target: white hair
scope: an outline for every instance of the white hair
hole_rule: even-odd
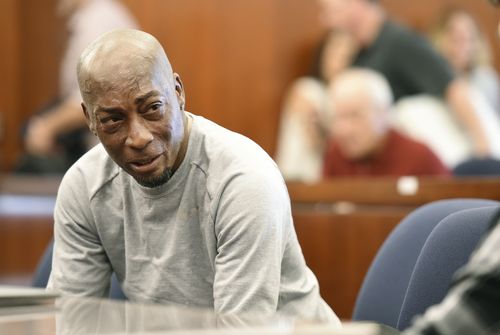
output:
[[[381,108],[388,111],[392,105],[394,100],[391,88],[386,78],[381,74],[373,70],[362,68],[351,68],[342,72],[336,77],[331,85],[330,84],[329,91],[331,92],[335,91],[337,95],[342,95],[343,92],[351,92],[354,90],[364,92],[373,98],[373,102]]]

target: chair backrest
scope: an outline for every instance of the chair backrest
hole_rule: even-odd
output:
[[[454,176],[485,176],[487,175],[492,176],[496,176],[500,175],[500,160],[489,158],[484,159],[471,159],[461,163],[454,167],[453,172]]]
[[[47,285],[50,276],[52,264],[53,248],[53,239],[46,248],[36,268],[32,283],[32,286],[35,287],[45,288]],[[111,278],[111,284],[109,296],[112,299],[124,300],[126,297],[122,290],[118,280],[114,272]]]
[[[45,250],[40,260],[39,261],[33,277],[32,285],[33,287],[44,288],[46,287],[50,276],[51,270],[53,251],[53,241],[51,241]]]
[[[466,264],[471,254],[489,227],[499,219],[500,213],[499,205],[492,207],[469,209],[456,212],[443,219],[432,231],[424,245],[415,265],[400,313],[397,328],[402,329],[409,327],[414,316],[424,313],[427,308],[442,301],[448,290],[454,273],[460,268]]]
[[[376,255],[367,273],[357,298],[353,314],[353,320],[375,321],[392,327],[397,328],[401,310],[411,277],[422,248],[431,232],[440,221],[452,213],[465,209],[493,206],[498,205],[497,201],[477,199],[452,199],[438,201],[419,207],[402,220],[398,226],[390,234]]]

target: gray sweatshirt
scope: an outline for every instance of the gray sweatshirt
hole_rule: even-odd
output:
[[[223,128],[201,117],[189,114],[193,121],[186,156],[178,169],[167,183],[157,188],[144,188],[114,163],[100,144],[84,155],[66,174],[59,189],[55,211],[55,241],[53,265],[48,287],[72,295],[105,297],[108,293],[110,275],[114,270],[126,296],[133,301],[168,303],[211,308],[220,313],[249,313],[270,314],[277,311],[294,316],[338,323],[338,318],[320,296],[317,280],[305,263],[294,229],[286,186],[274,162],[260,147],[247,138]]]

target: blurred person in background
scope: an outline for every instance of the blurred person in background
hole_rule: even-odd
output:
[[[442,302],[428,309],[423,316],[417,318],[413,325],[404,331],[403,335],[422,335],[426,334],[441,335],[491,335],[500,333],[500,316],[498,312],[500,308],[500,264],[500,222],[498,218],[489,230],[483,240],[474,252],[467,264],[456,273],[449,292]],[[500,5],[500,0],[489,0],[497,9]],[[500,24],[498,30],[500,37]]]
[[[324,121],[326,112],[326,87],[337,74],[349,66],[356,51],[356,45],[348,33],[340,30],[329,31],[318,48],[311,75],[306,77],[302,77],[293,82],[285,96],[282,108],[281,122],[279,131],[276,158],[277,163],[286,180],[307,181],[311,182],[318,180],[321,176],[327,131]]]
[[[481,93],[489,104],[497,113],[500,112],[500,85],[498,75],[491,63],[491,52],[489,44],[485,36],[480,29],[476,21],[467,11],[456,8],[449,8],[443,12],[432,32],[431,36],[434,43],[439,52],[445,57],[458,75],[466,79],[472,87]]]
[[[456,76],[451,68],[444,58],[436,52],[429,42],[411,30],[388,18],[381,5],[375,0],[319,0],[321,12],[321,20],[328,29],[342,29],[350,33],[360,46],[360,50],[354,58],[353,66],[371,68],[383,74],[389,82],[396,101],[404,97],[425,94],[440,97],[450,106],[456,123],[465,129],[465,135],[470,143],[471,155],[482,157],[490,155],[493,141],[488,137],[487,132],[476,113],[470,98],[469,86],[467,82]]]
[[[485,36],[480,29],[477,22],[469,12],[459,8],[447,8],[442,13],[433,28],[430,36],[436,48],[448,61],[457,75],[468,81],[471,89],[471,99],[479,116],[490,130],[490,131],[500,135],[500,129],[498,122],[500,95],[500,86],[498,76],[491,63],[491,53],[490,46]],[[495,158],[480,159],[476,158],[463,160],[454,165],[453,173],[460,176],[469,175],[500,175],[500,158],[497,154]],[[500,144],[500,137],[495,140]],[[454,142],[455,148],[458,143]]]
[[[63,173],[82,155],[92,146],[97,143],[93,138],[88,130],[80,105],[81,101],[76,72],[76,67],[80,54],[93,40],[105,32],[119,28],[137,28],[138,24],[127,8],[118,0],[58,0],[58,14],[66,18],[69,35],[64,55],[60,65],[58,97],[49,105],[36,114],[29,120],[24,133],[24,143],[25,153],[16,167],[15,172],[20,173],[38,173],[42,174]]]
[[[433,152],[425,145],[409,138],[392,128],[390,124],[390,116],[393,100],[392,93],[388,82],[382,75],[370,69],[354,68],[345,71],[337,76],[333,81],[328,89],[329,108],[328,113],[330,137],[325,155],[323,173],[324,177],[369,175],[374,176],[436,175],[447,176],[451,173]]]

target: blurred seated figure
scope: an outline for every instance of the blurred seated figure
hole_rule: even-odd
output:
[[[326,139],[326,129],[324,123],[326,108],[326,85],[341,71],[348,67],[355,52],[355,46],[348,33],[336,30],[328,33],[318,49],[317,55],[311,76],[299,78],[290,86],[283,103],[280,128],[279,132],[276,159],[277,163],[286,180],[309,181],[315,181],[320,178],[323,161],[324,146]]]
[[[453,176],[500,176],[500,160],[494,159],[488,158],[490,159],[473,159],[465,161],[457,165],[453,170]]]
[[[97,143],[88,131],[80,104],[82,100],[79,91],[76,73],[76,66],[80,55],[87,45],[97,37],[107,31],[119,28],[137,28],[137,23],[128,10],[119,0],[59,0],[57,9],[59,14],[67,18],[67,27],[69,31],[69,37],[60,67],[59,80],[59,96],[43,108],[30,119],[23,132],[25,152],[14,171],[18,173],[33,173],[44,174],[63,173],[82,155],[92,146]]]
[[[470,159],[474,159],[475,155],[473,145],[454,115],[449,112],[449,108],[442,100],[430,95],[423,94],[401,99],[395,103],[394,110],[391,114],[391,122],[394,127],[408,136],[429,146],[438,157],[450,168]],[[490,149],[490,155],[477,159],[500,158],[500,122],[498,116],[489,105],[485,103],[484,99],[476,99],[472,98],[471,102],[475,105],[478,119],[484,130]]]
[[[448,61],[459,78],[463,78],[469,83],[468,98],[472,105],[478,120],[484,131],[489,148],[489,154],[480,158],[475,156],[474,147],[455,114],[449,112],[449,108],[440,98],[427,94],[423,94],[405,98],[398,101],[393,116],[393,124],[400,130],[413,138],[421,141],[428,145],[448,167],[453,168],[464,161],[479,159],[500,158],[500,123],[499,114],[495,109],[497,104],[499,88],[494,70],[487,63],[487,45],[483,41],[471,16],[462,10],[451,10],[446,12],[435,30],[433,39],[438,48]],[[486,99],[488,95],[497,99]]]
[[[474,18],[467,11],[457,8],[450,8],[443,13],[432,32],[432,38],[435,45],[438,50],[447,60],[459,76],[463,77],[469,82],[473,89],[476,89],[486,100],[496,112],[500,112],[500,85],[498,75],[491,63],[491,53],[489,44]]]
[[[471,155],[485,157],[492,153],[491,142],[471,100],[469,85],[467,81],[455,75],[451,67],[447,62],[432,46],[428,41],[412,30],[388,17],[380,0],[317,0],[321,10],[320,16],[323,23],[328,29],[342,29],[348,32],[360,47],[359,52],[355,55],[352,65],[358,67],[369,68],[381,73],[387,78],[396,101],[402,98],[423,94],[427,94],[445,101],[449,107],[449,113],[454,121],[459,127],[472,148]]]
[[[391,127],[390,122],[390,115],[393,102],[393,96],[388,82],[381,74],[369,69],[354,68],[345,71],[337,76],[328,89],[328,95],[330,106],[328,111],[330,138],[325,154],[323,173],[324,177],[369,175],[374,176],[435,175],[446,176],[451,175],[449,171],[434,153],[425,145],[409,138]]]
[[[303,77],[293,83],[288,92],[283,105],[283,111],[278,138],[278,144],[276,157],[276,161],[283,175],[286,180],[305,181],[314,181],[319,179],[321,170],[322,160],[322,155],[324,148],[324,135],[323,126],[319,121],[324,112],[325,106],[325,88],[322,83],[312,78]]]

